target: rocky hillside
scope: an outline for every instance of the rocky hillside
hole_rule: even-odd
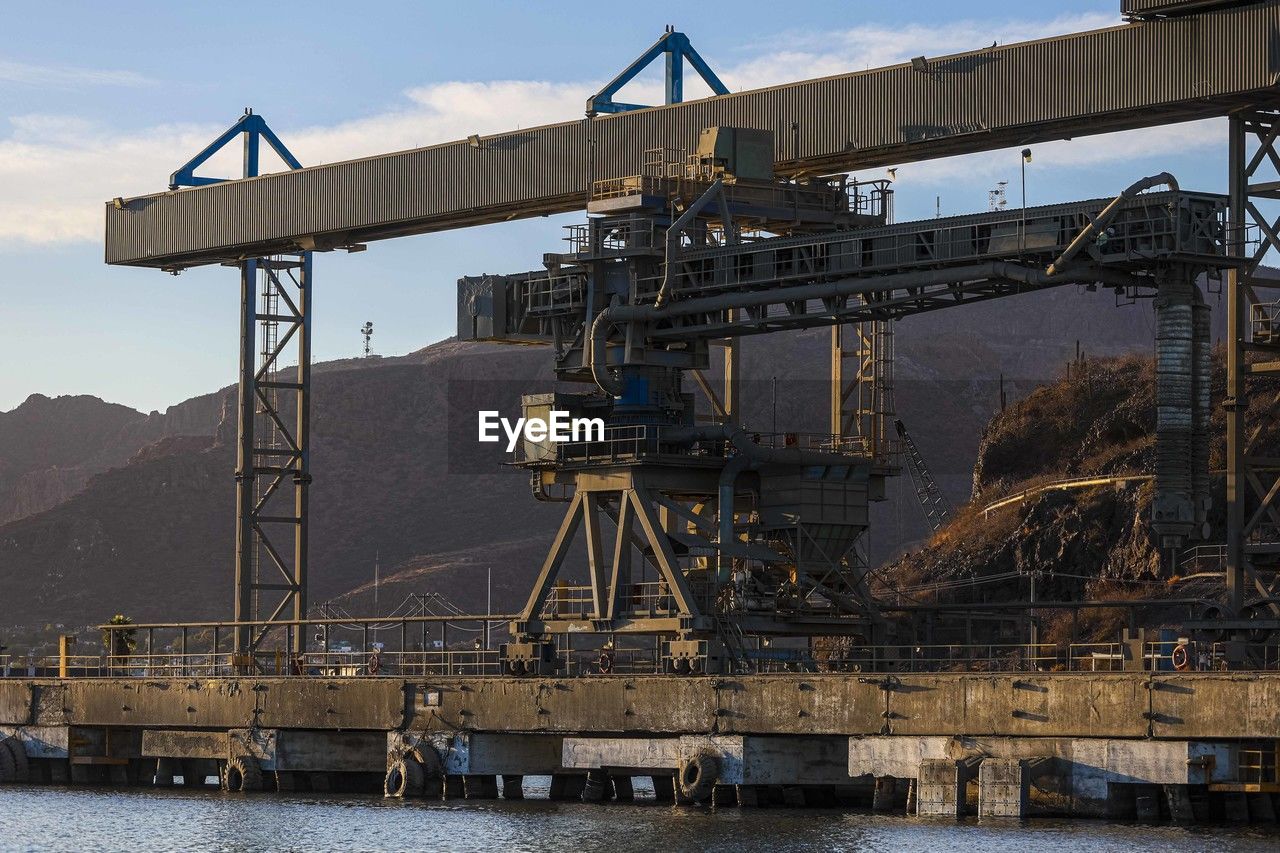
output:
[[[493,568],[495,608],[519,605],[558,522],[561,507],[534,502],[523,473],[503,466],[501,452],[474,443],[475,411],[481,407],[515,411],[520,393],[550,389],[549,353],[543,348],[444,342],[405,357],[329,362],[315,371],[312,600],[348,594],[363,610],[376,558],[382,569],[382,607],[400,592],[441,592],[469,610],[483,605],[485,570]],[[140,619],[226,618],[230,613],[234,514],[233,425],[228,418],[229,388],[149,416],[90,400],[117,420],[85,412],[61,418],[83,432],[42,449],[37,436],[57,434],[54,413],[37,419],[33,400],[0,418],[32,424],[19,438],[0,443],[0,508],[10,507],[0,530],[0,623],[91,622],[123,610]],[[916,317],[896,324],[898,409],[946,490],[958,502],[968,497],[980,456],[983,483],[1027,478],[1014,461],[1003,461],[992,432],[979,453],[984,427],[999,408],[1001,374],[1011,402],[1061,373],[1079,343],[1089,354],[1150,351],[1150,306],[1116,308],[1111,297],[1066,288]],[[779,429],[825,431],[827,414],[828,331],[747,338],[744,349],[746,420],[753,429],[769,430],[776,410]],[[909,484],[899,483],[874,513],[873,553],[889,557],[923,538],[927,530]],[[29,474],[42,486],[14,486]]]
[[[89,396],[67,396],[51,398],[35,393],[13,411],[0,413],[0,524],[33,515],[61,503],[82,490],[93,475],[126,464],[134,454],[149,443],[174,435],[212,435],[219,419],[221,404],[215,394],[194,398],[163,413],[146,414]]]
[[[1178,575],[1185,569],[1161,554],[1148,526],[1153,487],[1148,479],[1081,489],[1036,491],[1040,487],[1064,478],[1151,473],[1154,449],[1154,359],[1144,354],[1087,361],[1059,380],[1040,388],[995,416],[982,434],[973,476],[973,496],[938,533],[884,568],[885,586],[921,600],[980,601],[1026,599],[1031,574],[1039,573],[1037,593],[1041,599],[1078,600],[1085,598],[1159,598],[1170,594],[1193,595]],[[1221,351],[1217,352],[1210,468],[1219,473],[1224,465],[1222,396],[1225,377]],[[1224,480],[1220,473],[1213,476],[1215,503],[1210,515],[1211,541],[1222,541]],[[1112,613],[1093,627],[1097,638],[1114,639],[1119,613]],[[992,510],[992,503],[1025,493],[1025,500]],[[967,589],[954,585],[976,581]]]

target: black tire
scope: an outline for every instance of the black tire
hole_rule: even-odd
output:
[[[698,803],[707,801],[712,795],[720,773],[720,763],[718,755],[708,752],[700,752],[682,763],[678,771],[676,782],[681,798],[689,802]]]
[[[1272,619],[1273,615],[1269,599],[1258,599],[1244,605],[1241,611],[1241,617],[1250,620]],[[1270,638],[1272,633],[1271,629],[1263,628],[1259,629],[1247,629],[1244,636],[1248,642],[1255,644],[1265,644]]]
[[[424,742],[420,744],[411,753],[412,757],[422,766],[424,775],[424,796],[431,798],[441,798],[444,794],[446,776],[443,762],[438,752],[429,744]]]
[[[425,774],[423,766],[415,758],[406,755],[391,762],[388,768],[384,781],[384,796],[392,798],[422,797],[425,786]]]
[[[263,790],[263,775],[257,760],[249,756],[236,756],[227,761],[222,771],[221,778],[223,790],[231,792],[254,792]]]
[[[12,752],[4,745],[0,743],[0,784],[9,783],[15,783],[18,781],[16,763]]]
[[[12,736],[4,739],[3,746],[11,755],[14,765],[14,781],[21,783],[30,782],[30,763],[22,742],[17,738]]]
[[[1221,604],[1211,603],[1203,607],[1200,613],[1200,618],[1205,621],[1213,621],[1224,620],[1228,618],[1230,614]],[[1206,637],[1213,642],[1220,642],[1228,639],[1229,632],[1225,630],[1218,629],[1206,631]]]

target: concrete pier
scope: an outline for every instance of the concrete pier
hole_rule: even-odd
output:
[[[633,777],[650,777],[656,800],[724,806],[851,806],[955,818],[974,813],[985,819],[1047,815],[1110,816],[1188,822],[1208,819],[1275,821],[1275,784],[1257,780],[1258,754],[1274,756],[1280,725],[1280,674],[1071,673],[1058,675],[970,674],[876,676],[826,674],[736,677],[435,678],[0,679],[0,781],[89,784],[204,785],[211,777],[235,791],[355,791],[409,797],[520,798],[526,777],[551,777],[551,797],[612,802],[634,797]]]

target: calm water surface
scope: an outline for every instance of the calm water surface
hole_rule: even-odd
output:
[[[638,851],[857,851],[1060,851],[1280,851],[1280,832],[1255,828],[1185,828],[1090,821],[948,822],[830,810],[782,809],[749,810],[677,808],[650,803],[599,805],[538,800],[474,802],[388,801],[365,795],[230,795],[216,791],[73,789],[46,787],[0,787],[0,850],[115,851],[219,850],[224,851],[306,850],[539,851],[581,850]]]

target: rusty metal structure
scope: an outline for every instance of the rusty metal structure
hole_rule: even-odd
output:
[[[177,271],[197,264],[232,263],[241,270],[240,521],[236,623],[248,623],[254,590],[285,594],[272,618],[305,609],[309,310],[313,251],[362,249],[365,241],[585,208],[591,218],[540,271],[460,281],[461,336],[551,343],[560,378],[595,383],[597,393],[525,400],[600,415],[608,422],[605,440],[522,448],[542,492],[572,486],[566,516],[515,630],[511,669],[538,673],[556,633],[636,633],[665,637],[670,669],[734,670],[772,636],[851,634],[876,643],[889,631],[850,552],[866,525],[866,508],[897,468],[891,392],[891,321],[917,313],[1069,283],[1157,297],[1159,412],[1154,529],[1171,551],[1203,534],[1207,511],[1208,327],[1195,276],[1226,271],[1232,339],[1228,367],[1228,597],[1215,623],[1233,631],[1274,624],[1272,591],[1256,570],[1280,539],[1265,532],[1280,516],[1275,465],[1251,450],[1247,403],[1274,365],[1251,354],[1268,351],[1274,307],[1260,298],[1259,264],[1280,231],[1259,206],[1278,191],[1256,175],[1280,162],[1275,149],[1280,2],[1125,2],[1130,24],[668,106],[634,110],[341,163],[178,188],[157,195],[115,199],[106,206],[106,262]],[[886,187],[848,180],[855,169],[1223,115],[1229,118],[1231,162],[1228,197],[1184,191],[1166,174],[1138,182],[1117,197],[915,223],[889,222]],[[833,327],[831,434],[756,436],[736,427],[739,336],[817,327]],[[287,323],[299,343],[297,381],[280,380],[268,362],[254,370],[255,323]],[[288,312],[254,308],[254,276],[296,269],[299,299]],[[579,527],[587,544],[590,584],[580,601],[558,596],[555,581]],[[282,584],[250,578],[253,548],[286,576]],[[698,423],[686,378],[710,397],[715,423]],[[293,481],[293,511],[266,515],[261,504]],[[718,395],[706,375],[714,346],[722,351],[727,381]],[[292,561],[262,531],[276,522],[294,533]],[[266,390],[297,394],[292,428]],[[255,444],[254,419],[269,419],[279,446]],[[246,165],[256,161],[257,133],[245,126],[246,139]],[[236,648],[251,655],[256,636],[241,631]],[[615,526],[613,547],[605,549],[601,518]]]
[[[741,140],[764,148],[766,133],[710,128],[688,161],[596,184],[586,226],[570,226],[569,253],[544,255],[544,270],[460,281],[459,337],[550,343],[559,379],[594,384],[592,393],[526,396],[527,416],[552,408],[603,419],[604,435],[579,442],[526,444],[517,462],[534,471],[543,494],[562,489],[573,498],[513,635],[508,658],[515,672],[536,671],[555,654],[547,641],[556,634],[658,635],[666,640],[664,657],[675,671],[750,671],[760,657],[777,655],[767,638],[854,635],[860,642],[889,644],[892,632],[851,552],[868,525],[868,503],[884,498],[885,480],[900,468],[894,448],[883,441],[889,415],[884,386],[872,389],[870,406],[847,419],[843,397],[833,395],[831,435],[761,434],[744,429],[732,408],[716,426],[699,425],[682,376],[710,368],[710,342],[822,326],[854,325],[865,349],[885,348],[884,324],[924,312],[1066,284],[1109,287],[1128,296],[1154,295],[1161,327],[1157,489],[1152,525],[1171,549],[1194,537],[1208,500],[1207,456],[1193,455],[1193,423],[1207,423],[1208,394],[1199,395],[1209,344],[1206,325],[1192,323],[1196,277],[1229,268],[1225,197],[1182,191],[1169,174],[1138,181],[1110,202],[1102,200],[886,225],[884,197],[840,180],[800,183],[770,176]],[[586,541],[588,586],[566,585],[566,555],[579,528]],[[603,547],[602,517],[615,527],[613,548]],[[1162,184],[1171,190],[1139,194]]]

